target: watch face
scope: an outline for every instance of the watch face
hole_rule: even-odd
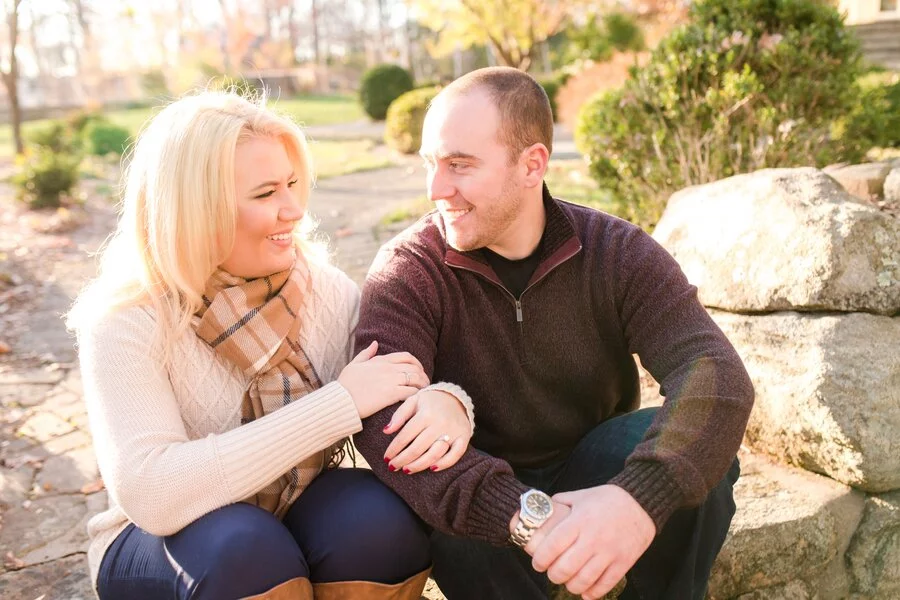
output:
[[[525,499],[525,507],[531,514],[538,518],[542,518],[549,515],[552,510],[552,505],[550,500],[544,493],[530,493]]]

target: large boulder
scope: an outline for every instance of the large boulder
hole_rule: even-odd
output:
[[[710,314],[732,342],[742,358],[756,389],[756,400],[747,429],[746,440],[751,447],[865,491],[882,492],[900,488],[900,380],[900,319],[862,313],[819,315],[790,312],[750,316],[711,310]]]
[[[892,203],[900,204],[900,164],[893,167],[893,168],[887,177],[884,184],[884,198],[887,202]]]
[[[783,310],[869,312],[888,315],[900,313],[900,220],[869,206],[858,203],[827,174],[812,168],[794,169],[768,169],[686,189],[673,195],[653,235],[677,259],[690,281],[699,287],[699,296],[704,305],[736,312],[766,312]]]
[[[882,495],[868,497],[862,522],[852,540],[848,554],[848,562],[853,580],[853,591],[867,598],[882,600],[894,600],[900,597],[900,490]]]
[[[891,169],[891,164],[887,162],[879,162],[826,168],[825,172],[837,181],[853,196],[863,200],[883,197],[885,181]]]
[[[865,499],[862,493],[823,477],[774,463],[748,453],[741,453],[742,473],[734,491],[737,510],[724,545],[714,565],[709,582],[709,598],[713,600],[805,600],[813,598],[827,600],[847,597],[851,584],[851,579],[845,566],[844,555],[862,515]]]

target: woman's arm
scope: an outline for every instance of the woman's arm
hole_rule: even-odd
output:
[[[162,365],[160,349],[154,346],[156,322],[147,310],[133,307],[116,313],[79,335],[79,352],[90,423],[101,474],[112,498],[136,525],[155,535],[170,535],[213,509],[242,500],[259,490],[306,457],[361,429],[359,414],[347,390],[335,381],[279,410],[229,432],[189,441],[167,371]],[[218,380],[200,357],[196,368],[198,400],[206,393],[218,401],[232,403],[241,401],[230,396],[235,390],[225,390],[226,382]]]

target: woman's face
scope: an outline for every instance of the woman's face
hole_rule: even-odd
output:
[[[294,260],[293,230],[305,214],[306,204],[298,184],[298,177],[283,145],[277,138],[255,137],[239,143],[235,153],[235,186],[237,202],[237,222],[234,245],[230,254],[220,267],[231,274],[246,279],[262,277],[290,268]]]

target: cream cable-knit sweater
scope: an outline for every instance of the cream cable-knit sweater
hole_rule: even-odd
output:
[[[211,348],[190,331],[177,342],[168,370],[162,366],[160,347],[153,343],[156,324],[152,311],[145,307],[132,307],[109,314],[88,329],[79,332],[78,340],[85,398],[100,472],[108,490],[109,508],[88,521],[90,573],[95,586],[103,554],[119,533],[131,522],[147,532],[160,536],[173,534],[206,513],[248,497],[304,459],[321,461],[321,450],[361,429],[360,417],[348,391],[335,380],[352,357],[352,333],[358,317],[359,291],[354,282],[333,266],[310,264],[313,292],[305,303],[300,342],[325,386],[283,408],[239,428],[242,400],[250,380],[236,367],[218,357]],[[457,396],[471,415],[471,400],[457,386],[434,385]],[[308,479],[300,483],[306,486],[316,474],[316,469],[301,469]]]

